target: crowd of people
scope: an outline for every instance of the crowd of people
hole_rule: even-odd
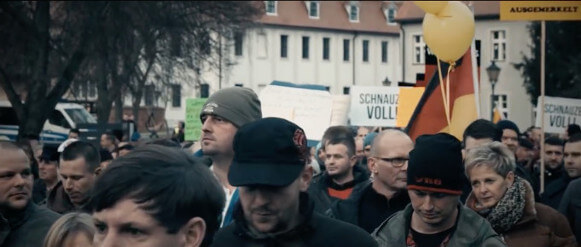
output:
[[[530,127],[523,134],[516,124],[506,119],[495,123],[482,119],[473,122],[465,129],[462,141],[447,133],[425,134],[413,140],[401,129],[345,126],[332,126],[327,129],[316,146],[309,147],[304,129],[287,120],[262,116],[260,101],[252,90],[239,87],[220,89],[208,98],[201,111],[202,132],[198,145],[183,146],[183,123],[177,128],[175,138],[142,143],[122,142],[116,133],[103,133],[98,145],[79,139],[78,131],[72,129],[68,140],[57,147],[45,146],[38,150],[19,143],[0,141],[0,246],[46,246],[415,246],[576,246],[581,237],[581,132],[578,125],[571,125],[563,135],[548,135],[543,141],[540,128]]]

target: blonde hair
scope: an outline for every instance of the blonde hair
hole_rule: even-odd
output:
[[[62,246],[67,238],[76,234],[81,233],[85,234],[92,240],[94,234],[96,230],[94,226],[93,221],[91,216],[85,213],[73,212],[64,215],[60,218],[52,225],[47,234],[44,241],[44,247],[58,247]]]
[[[493,169],[497,173],[503,177],[506,177],[509,172],[515,172],[516,166],[514,156],[510,150],[503,144],[499,142],[495,141],[469,150],[466,157],[465,162],[465,173],[469,179],[469,171],[473,168],[479,166],[487,166]]]

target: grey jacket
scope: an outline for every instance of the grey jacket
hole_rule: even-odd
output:
[[[25,209],[19,212],[5,212],[4,215],[0,214],[0,241],[0,246],[5,247],[38,247],[42,246],[46,234],[51,226],[60,216],[60,215],[49,210],[36,205],[30,201]]]
[[[459,216],[456,229],[446,247],[467,247],[471,246],[478,247],[487,247],[506,246],[497,233],[495,232],[487,221],[476,213],[460,204],[459,207]],[[385,221],[372,233],[372,237],[377,241],[379,246],[386,246],[395,247],[399,246],[406,247],[406,240],[410,226],[411,218],[413,211],[411,204],[408,204],[405,209],[393,215]]]

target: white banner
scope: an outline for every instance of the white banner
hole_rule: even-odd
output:
[[[555,97],[549,97],[545,96],[545,104],[543,108],[545,113],[544,116],[544,131],[548,133],[556,133],[560,134],[565,132],[569,124],[581,124],[581,99],[575,99]],[[541,97],[539,97],[537,102],[538,102],[536,123],[535,125],[539,127],[541,126],[541,112],[538,110],[541,102]]]
[[[350,124],[356,126],[373,126],[392,127],[396,126],[396,117],[399,94],[399,87],[371,86],[353,86],[350,90],[351,100],[350,115]]]
[[[283,118],[296,124],[304,129],[306,135],[309,140],[320,140],[324,132],[330,125],[333,103],[333,99],[328,91],[316,90],[272,85],[268,85],[261,91],[260,96],[261,106],[263,118],[270,117],[276,117]]]

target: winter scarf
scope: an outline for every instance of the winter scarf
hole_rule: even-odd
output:
[[[516,176],[513,184],[499,201],[495,207],[476,211],[481,215],[486,218],[496,232],[503,233],[509,230],[522,218],[525,206],[526,187],[523,181],[520,177]]]

